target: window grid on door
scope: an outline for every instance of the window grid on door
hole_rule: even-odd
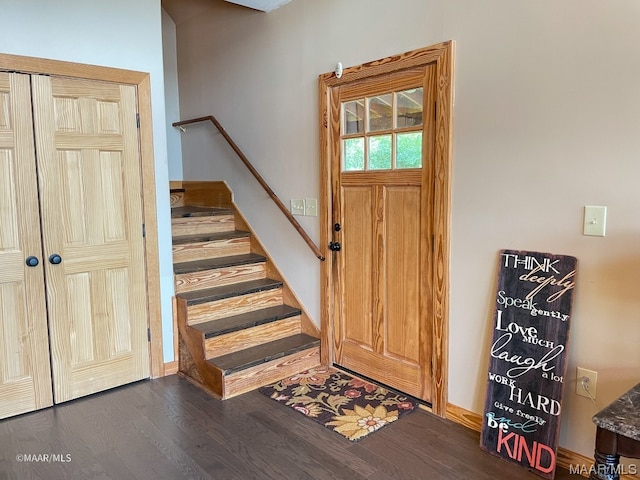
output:
[[[423,96],[422,87],[364,97],[342,103],[341,149],[341,159],[342,171],[373,171],[422,168]]]

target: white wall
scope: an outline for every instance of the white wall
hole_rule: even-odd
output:
[[[2,27],[0,31],[0,52],[5,53],[112,67],[146,72],[150,73],[153,122],[154,151],[158,217],[164,353],[165,361],[173,361],[172,314],[171,298],[173,294],[173,281],[168,186],[167,145],[164,94],[160,0],[113,0],[109,1],[65,0],[61,2],[46,0],[0,0]]]
[[[181,135],[179,130],[172,126],[172,123],[180,120],[177,60],[176,29],[174,21],[164,9],[162,11],[162,29],[165,96],[167,139],[167,152],[169,175],[169,180],[182,180],[183,176],[182,167]]]
[[[165,0],[165,5],[177,23],[181,111],[184,118],[215,114],[283,200],[318,195],[319,176],[317,75],[332,70],[338,60],[349,66],[448,40],[456,40],[451,281],[449,402],[480,413],[483,407],[498,251],[509,248],[575,255],[579,261],[560,445],[591,457],[595,431],[591,416],[640,380],[640,221],[636,210],[640,204],[640,134],[640,3],[635,0],[489,0],[481,2],[474,0],[296,0],[269,15],[207,0]],[[208,124],[191,128],[183,138],[184,179],[224,179],[232,185],[238,203],[315,320],[319,322],[319,264]],[[608,225],[606,238],[581,236],[583,205],[608,205]],[[577,365],[599,371],[597,405],[574,394]],[[304,225],[319,242],[318,219],[302,217]]]
[[[367,38],[368,56],[362,57],[360,36],[368,30],[366,25],[338,15],[327,24],[327,12],[334,9],[323,2],[298,1],[267,14],[232,5],[201,0],[189,2],[165,2],[165,7],[176,19],[178,35],[178,62],[182,117],[186,119],[206,115],[215,115],[280,198],[287,206],[292,198],[319,198],[317,74],[332,70],[338,60],[348,65],[397,53],[386,37]],[[222,179],[228,182],[234,192],[236,202],[315,321],[319,325],[320,305],[319,261],[210,124],[191,126],[183,137],[184,179]],[[431,43],[439,41],[442,10],[434,1],[422,1],[416,14]],[[374,4],[381,17],[392,18],[395,14],[393,2],[364,0],[351,1],[350,10],[369,11]],[[406,29],[398,29],[392,35],[409,49],[424,46],[425,42]],[[296,217],[316,244],[320,243],[318,217]]]
[[[450,401],[479,412],[482,406],[490,330],[488,322],[496,272],[495,251],[504,247],[572,255],[579,260],[560,444],[591,457],[595,430],[590,417],[640,380],[640,225],[637,209],[640,201],[638,153],[640,149],[640,60],[636,46],[640,41],[640,3],[630,0],[611,3],[599,0],[489,1],[458,0],[445,2],[445,35],[457,41],[451,307]],[[601,238],[581,235],[584,205],[608,205],[607,237]],[[597,405],[575,394],[576,365],[599,371]]]

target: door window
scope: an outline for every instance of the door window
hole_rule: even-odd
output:
[[[351,100],[341,104],[343,121],[341,134],[342,156],[341,163],[343,171],[367,171],[422,168],[423,88],[419,87]]]

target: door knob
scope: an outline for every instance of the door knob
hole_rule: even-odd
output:
[[[26,265],[30,267],[34,267],[38,265],[39,263],[39,261],[37,257],[33,256],[30,256],[26,258]]]
[[[333,241],[329,243],[329,249],[333,251],[340,251],[341,249],[341,244],[338,242],[333,242]]]
[[[49,261],[50,263],[56,265],[61,263],[62,261],[62,259],[60,255],[56,254],[52,254],[51,256],[50,254]]]

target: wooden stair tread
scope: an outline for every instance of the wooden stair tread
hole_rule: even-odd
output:
[[[320,345],[320,339],[315,338],[305,334],[299,334],[264,344],[219,357],[216,357],[207,361],[222,371],[225,376],[240,371],[311,348],[316,347]]]
[[[320,340],[314,337],[314,329],[303,325],[308,319],[294,297],[285,287],[284,282],[267,276],[280,277],[276,269],[267,264],[269,255],[256,253],[257,245],[249,228],[242,219],[238,220],[230,191],[211,191],[216,207],[196,206],[201,202],[189,200],[205,193],[202,186],[197,181],[194,190],[189,186],[171,189],[171,220],[173,265],[177,307],[179,371],[193,382],[222,399],[230,398],[320,364]]]
[[[204,234],[196,234],[177,236],[173,237],[172,242],[173,245],[180,245],[193,243],[210,242],[229,239],[250,237],[251,236],[250,232],[235,230],[235,231]]]
[[[257,310],[247,313],[192,325],[191,327],[203,333],[206,339],[257,326],[296,316],[301,314],[301,310],[285,304]]]
[[[174,274],[181,274],[196,272],[239,265],[244,265],[256,263],[261,263],[266,261],[266,257],[253,253],[246,254],[211,258],[209,259],[178,263],[174,263]]]
[[[187,305],[190,306],[243,295],[258,292],[274,289],[281,288],[283,284],[281,281],[267,278],[256,280],[231,284],[207,289],[181,293],[176,296],[187,301]]]
[[[171,218],[198,217],[209,216],[228,215],[233,215],[233,210],[225,208],[204,207],[192,206],[182,206],[171,208]]]

